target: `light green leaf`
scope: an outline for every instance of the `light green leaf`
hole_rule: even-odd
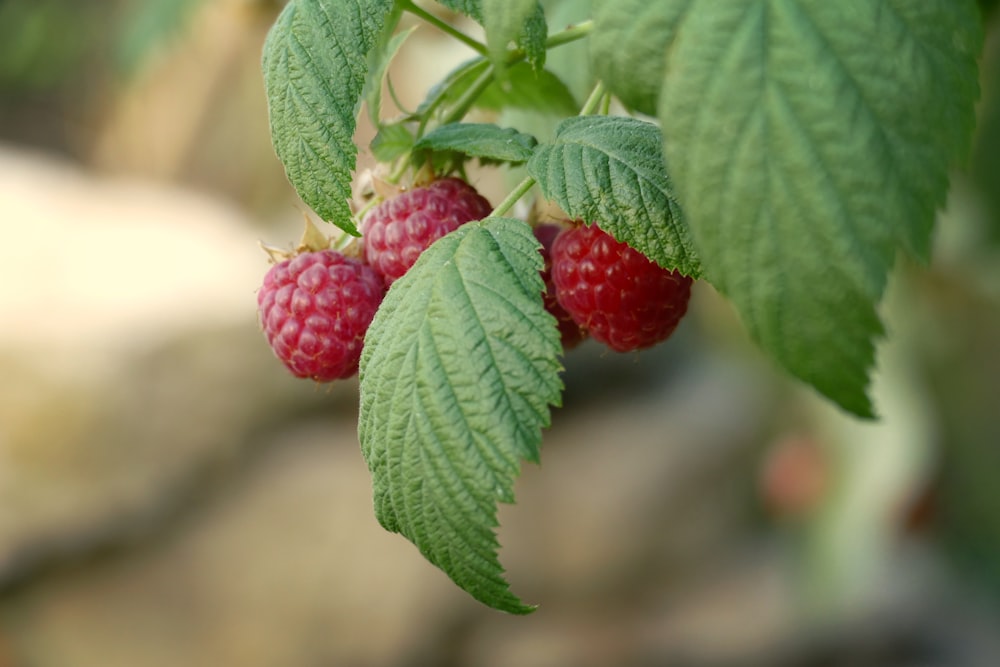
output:
[[[370,144],[372,152],[378,162],[389,163],[411,150],[414,144],[414,137],[408,128],[402,124],[388,124],[382,126]]]
[[[626,106],[648,115],[655,115],[663,80],[667,52],[681,19],[692,4],[692,0],[666,0],[654,2],[647,0],[593,0],[595,27],[590,41],[592,66],[597,75]]]
[[[486,31],[487,45],[490,56],[498,72],[502,73],[505,67],[509,43],[516,42],[522,33],[526,22],[539,8],[537,0],[481,0],[484,27]],[[541,35],[543,52],[544,48],[545,33]]]
[[[672,184],[663,160],[662,137],[656,125],[631,118],[600,116],[585,116],[566,119],[557,127],[554,143],[538,145],[528,164],[528,173],[536,179],[546,198],[553,200],[569,215],[590,223],[595,222],[619,241],[629,244],[662,266],[695,277],[700,276],[701,268],[683,214],[674,196]]]
[[[875,308],[899,249],[926,257],[936,208],[945,200],[950,165],[966,148],[974,122],[973,105],[978,93],[976,58],[981,42],[980,18],[974,0],[838,0],[694,0],[681,20],[669,54],[659,109],[668,159],[710,280],[735,303],[754,338],[789,370],[849,411],[864,417],[874,414],[866,389],[874,357],[874,340],[884,332]]]
[[[272,141],[289,179],[302,199],[322,217],[349,233],[357,235],[348,201],[351,195],[351,175],[356,163],[357,148],[353,141],[356,117],[367,73],[367,56],[377,43],[386,19],[393,6],[392,0],[290,0],[267,36],[262,63],[269,108]]]
[[[386,21],[380,41],[376,48],[369,53],[369,68],[362,96],[368,111],[369,119],[374,127],[380,127],[382,123],[381,118],[381,112],[383,85],[390,64],[408,37],[417,29],[418,25],[413,25],[408,29],[394,34],[402,11],[398,4]]]
[[[521,62],[507,69],[505,81],[495,81],[487,88],[476,102],[476,106],[485,109],[500,110],[506,108],[514,108],[562,116],[573,115],[577,112],[579,107],[573,95],[566,86],[557,76],[547,69],[535,70],[528,63]]]
[[[460,98],[490,66],[490,62],[482,57],[475,57],[458,65],[428,90],[424,99],[418,106],[415,112],[415,117],[423,117],[430,109],[440,109]]]
[[[527,60],[534,68],[539,69],[544,65],[546,54],[547,27],[543,7],[535,0],[438,0],[441,5],[470,17],[486,29],[491,54],[499,56],[499,49],[505,48],[508,41],[513,40],[524,50]],[[527,9],[528,5],[534,5],[531,9]]]
[[[537,141],[531,136],[510,128],[501,128],[494,124],[471,123],[453,123],[436,128],[417,141],[413,148],[418,151],[427,150],[436,152],[447,151],[455,152],[484,160],[517,164],[528,160]]]
[[[561,391],[559,337],[555,322],[542,305],[541,257],[532,230],[521,220],[490,218],[463,226],[430,246],[406,275],[392,285],[367,334],[361,365],[361,409],[359,428],[362,451],[372,473],[376,516],[385,529],[403,534],[417,546],[423,555],[474,597],[492,607],[517,614],[533,611],[510,592],[497,556],[497,502],[513,503],[513,484],[523,460],[538,462],[541,429],[550,423],[550,406],[559,404]]]
[[[476,108],[498,111],[505,109],[518,109],[563,117],[575,114],[579,108],[575,98],[562,81],[553,73],[545,69],[535,70],[529,64],[522,62],[507,68],[505,82],[494,80],[474,102]],[[490,67],[490,62],[482,58],[475,58],[456,67],[437,84],[430,89],[416,111],[416,116],[424,116],[431,108],[442,109],[459,99]]]
[[[546,57],[546,67],[561,80],[576,99],[582,101],[586,99],[596,83],[595,73],[589,61],[589,46],[594,37],[562,45],[549,51]],[[588,20],[592,15],[591,0],[543,0],[548,24],[553,31],[561,30]]]

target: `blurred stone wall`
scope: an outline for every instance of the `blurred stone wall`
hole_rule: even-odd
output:
[[[299,234],[301,210],[270,149],[259,67],[260,43],[275,13],[274,3],[206,0],[187,25],[112,93],[74,121],[64,151],[10,139],[0,146],[0,314],[0,667],[311,666],[702,666],[987,667],[1000,661],[998,596],[986,586],[997,497],[986,473],[996,470],[998,336],[996,250],[975,240],[984,215],[973,186],[962,177],[943,222],[962,233],[943,235],[935,267],[902,269],[886,307],[896,343],[885,351],[876,389],[884,419],[873,426],[851,422],[781,375],[752,349],[731,310],[709,287],[698,285],[690,317],[666,346],[637,355],[613,355],[587,343],[566,358],[566,400],[545,437],[541,466],[526,466],[516,489],[519,504],[500,508],[502,557],[515,592],[541,608],[524,619],[495,613],[470,600],[402,538],[382,531],[372,513],[370,482],[356,436],[357,385],[351,381],[324,388],[292,379],[271,356],[255,323],[255,289],[267,266],[257,241],[286,246]],[[434,70],[402,70],[394,76],[405,104],[464,55],[422,29],[407,41],[414,54],[433,53]],[[493,174],[476,175],[494,198],[504,186]]]

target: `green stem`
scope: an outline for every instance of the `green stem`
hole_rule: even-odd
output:
[[[443,124],[460,120],[474,103],[476,98],[487,88],[492,81],[495,73],[494,68],[488,67],[483,73],[457,102],[455,106],[442,121]],[[546,42],[546,48],[553,48],[584,38],[593,31],[593,21],[589,20],[551,35]],[[527,54],[522,50],[518,49],[510,52],[506,61],[506,65],[513,65],[525,59]]]
[[[421,8],[409,0],[404,0],[399,4],[404,10],[416,16],[466,45],[481,55],[487,55],[487,49],[485,45],[463,33],[437,17]]]
[[[501,216],[507,213],[536,183],[535,179],[528,175],[491,213],[491,217]]]
[[[549,36],[546,42],[546,48],[551,48],[575,41],[587,36],[593,31],[594,25],[593,20],[587,20]]]
[[[578,115],[582,116],[591,115],[601,104],[606,92],[605,88],[602,82],[598,81],[594,87],[591,93]]]
[[[489,66],[472,85],[460,98],[446,116],[441,120],[441,124],[459,121],[473,105],[480,94],[492,83],[495,72],[493,67]],[[546,42],[546,48],[554,48],[584,38],[593,31],[593,21],[589,20],[554,34],[549,37]],[[517,49],[509,53],[505,64],[511,66],[525,59],[526,55],[523,50]],[[422,135],[437,105],[427,111],[425,117],[421,120],[418,136]],[[409,10],[410,6],[414,6],[411,0],[403,0],[405,9]],[[484,45],[475,42],[480,48],[485,49]],[[477,49],[482,54],[485,60],[485,51]]]
[[[455,104],[441,120],[441,124],[444,125],[458,121],[465,116],[474,104],[476,100],[488,86],[492,83],[494,76],[494,69],[492,65],[487,67],[484,71],[456,102]]]
[[[610,111],[610,107],[612,98],[611,94],[606,92],[603,97],[601,105],[600,115],[609,115]]]
[[[508,212],[523,196],[529,192],[537,181],[531,176],[526,176],[516,187],[492,212],[490,216],[501,216]],[[607,96],[606,90],[602,82],[598,81],[594,87],[586,102],[579,112],[580,116],[590,115],[600,106]]]

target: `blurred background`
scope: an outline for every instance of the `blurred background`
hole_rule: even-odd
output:
[[[979,667],[1000,665],[1000,26],[989,1],[979,126],[968,168],[955,174],[930,267],[900,263],[882,310],[892,339],[881,348],[873,390],[881,421],[855,422],[785,377],[756,352],[731,309],[708,286],[698,285],[689,316],[670,343],[638,355],[613,355],[587,343],[565,358],[565,403],[545,437],[542,466],[526,466],[517,488],[518,505],[501,507],[501,556],[516,594],[541,608],[531,617],[508,617],[474,603],[400,536],[383,532],[373,517],[369,476],[356,441],[356,382],[320,387],[291,378],[271,355],[256,324],[255,291],[268,265],[258,241],[286,247],[299,237],[304,206],[296,199],[271,148],[259,62],[262,42],[282,3],[276,0],[0,0],[0,667],[385,666]],[[415,106],[431,83],[467,55],[424,27],[411,36],[392,76],[402,103]],[[577,44],[553,53],[552,63],[576,91],[585,57]],[[587,13],[586,2],[552,3],[554,30]],[[502,178],[476,172],[474,183],[496,202],[505,190]]]

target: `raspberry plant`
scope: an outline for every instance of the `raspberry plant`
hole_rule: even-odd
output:
[[[866,392],[877,339],[885,334],[876,309],[898,252],[928,260],[936,211],[946,199],[949,169],[966,154],[973,125],[983,21],[973,0],[570,0],[440,0],[439,4],[410,0],[290,0],[268,35],[263,60],[273,143],[291,182],[305,202],[347,236],[358,236],[363,205],[352,205],[356,118],[363,104],[379,132],[369,149],[384,166],[381,178],[405,190],[426,178],[463,174],[470,159],[527,174],[489,216],[462,225],[433,243],[389,290],[366,335],[360,365],[360,442],[373,479],[375,514],[385,528],[402,533],[467,592],[488,605],[517,614],[532,610],[510,591],[497,557],[496,503],[513,501],[513,484],[523,460],[538,461],[541,434],[561,396],[560,331],[546,307],[541,247],[529,223],[509,217],[515,203],[536,191],[571,218],[594,224],[665,269],[710,283],[733,302],[751,337],[785,369],[849,412],[867,419],[875,414]],[[430,89],[421,105],[397,118],[383,118],[381,99],[386,71],[407,36],[403,18],[418,29],[441,30],[476,53]],[[438,8],[464,14],[483,27],[484,40],[460,31],[433,12]]]

